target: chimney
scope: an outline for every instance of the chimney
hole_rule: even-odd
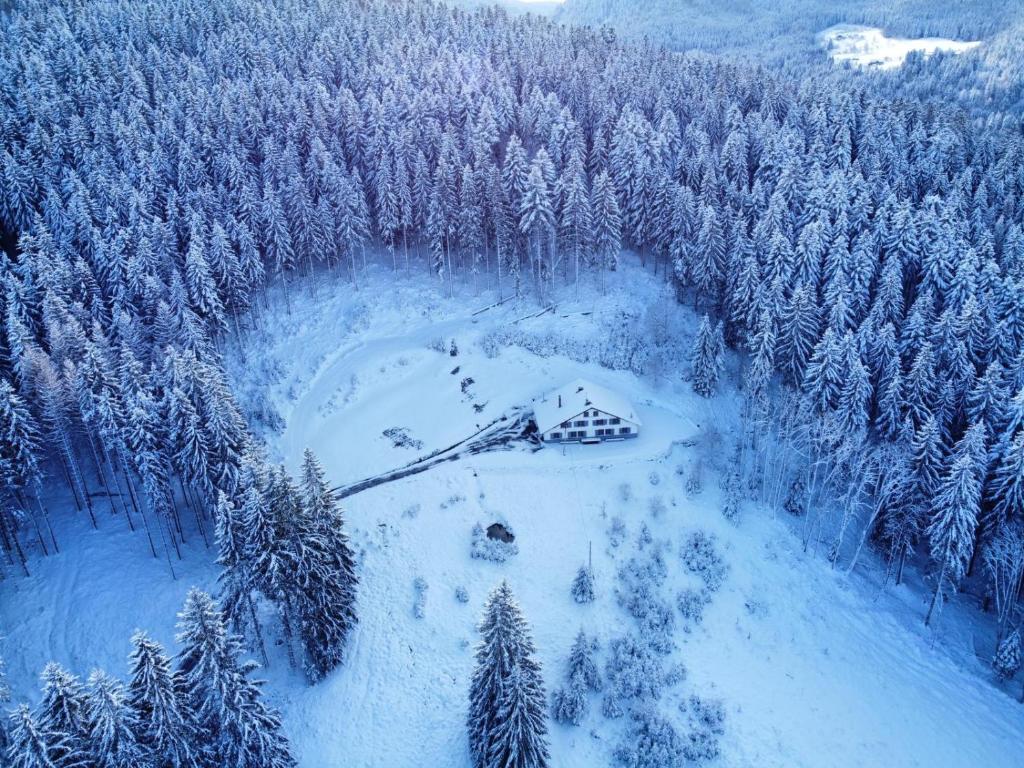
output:
[[[561,408],[562,406],[562,398],[560,393],[558,396],[558,407]]]

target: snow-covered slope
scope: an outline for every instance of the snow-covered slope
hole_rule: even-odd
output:
[[[531,624],[549,690],[560,684],[566,653],[580,627],[599,638],[604,659],[610,640],[632,630],[635,622],[615,601],[615,572],[634,552],[643,524],[666,546],[665,598],[674,606],[677,592],[697,584],[677,555],[682,538],[698,528],[715,535],[730,572],[700,624],[687,634],[678,621],[671,660],[686,664],[688,677],[664,696],[657,707],[672,720],[691,693],[722,700],[728,713],[720,763],[726,766],[989,766],[1016,766],[1024,731],[1019,706],[993,683],[971,649],[951,647],[923,631],[923,594],[912,587],[879,589],[873,566],[848,578],[815,553],[804,553],[788,524],[749,504],[738,527],[721,517],[717,469],[728,453],[736,411],[730,393],[707,402],[693,395],[676,370],[663,377],[639,377],[559,355],[542,356],[513,347],[495,352],[487,341],[495,330],[518,328],[563,349],[580,349],[603,332],[602,314],[561,317],[593,306],[561,304],[557,313],[515,323],[531,309],[510,304],[470,316],[493,299],[466,295],[449,302],[403,284],[387,293],[380,273],[361,294],[331,283],[293,300],[291,315],[277,302],[257,336],[231,358],[236,377],[276,375],[258,382],[287,424],[268,446],[293,469],[307,444],[317,450],[332,481],[341,484],[400,464],[470,433],[476,425],[580,375],[631,398],[646,426],[641,438],[624,443],[488,453],[349,497],[345,513],[361,558],[360,622],[344,666],[319,685],[308,687],[272,649],[269,686],[303,768],[342,764],[383,768],[469,766],[463,723],[477,619],[487,591],[507,578]],[[150,557],[143,535],[90,535],[83,520],[59,522],[82,529],[60,556],[33,559],[34,576],[0,583],[2,645],[17,696],[34,696],[34,675],[53,657],[83,674],[96,664],[123,675],[129,632],[140,625],[170,644],[175,613],[189,585],[213,586],[213,556],[194,535],[172,582],[165,563]],[[554,766],[606,766],[627,720],[606,719],[594,695],[590,713],[579,728],[551,724]],[[496,521],[512,526],[519,552],[503,564],[470,558],[471,529]],[[600,300],[607,316],[657,294],[655,279],[631,265],[620,274],[619,290]],[[598,601],[582,607],[570,599],[569,582],[592,550]],[[673,327],[692,333],[693,320],[683,308],[665,305]],[[424,619],[413,617],[416,577],[428,584]],[[402,427],[413,443],[397,444],[382,431]],[[626,533],[616,547],[608,533],[619,517]],[[951,604],[939,624],[949,626],[962,618]],[[125,523],[105,516],[100,523],[108,531]],[[469,602],[456,600],[456,587],[467,589]],[[443,338],[443,351],[428,347]]]

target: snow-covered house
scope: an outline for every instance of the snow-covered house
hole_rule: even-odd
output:
[[[545,442],[580,442],[589,443],[638,437],[641,422],[632,404],[625,398],[604,388],[582,379],[578,379],[549,394],[534,403],[534,417],[541,439]]]

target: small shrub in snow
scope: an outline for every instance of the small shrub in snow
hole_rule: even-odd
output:
[[[657,518],[664,514],[666,510],[666,505],[661,496],[653,496],[649,502],[649,512],[652,517]]]
[[[620,546],[625,539],[627,534],[626,526],[622,519],[616,516],[612,518],[608,534],[611,545],[616,548]]]
[[[631,502],[633,495],[633,490],[631,484],[627,482],[624,482],[619,485],[618,489],[620,500],[621,502],[626,503]]]
[[[717,551],[715,544],[715,537],[701,530],[697,530],[690,533],[684,541],[681,548],[680,555],[686,568],[701,578],[710,592],[716,592],[721,586],[727,573],[727,566]]]
[[[1021,645],[1019,631],[1015,630],[1000,642],[993,660],[993,667],[998,677],[1002,680],[1012,679],[1018,672],[1021,666]]]
[[[661,479],[660,474],[656,471],[651,471],[649,475],[649,482],[651,486],[655,486],[659,485]]]
[[[689,701],[689,728],[687,742],[684,748],[684,754],[687,760],[698,763],[715,759],[720,755],[719,739],[724,733],[725,712],[723,704],[717,700],[706,699],[693,695]]]
[[[469,594],[467,589],[463,586],[458,586],[455,590],[455,597],[457,601],[464,604],[469,602]]]
[[[632,714],[633,723],[625,735],[624,740],[614,752],[615,764],[629,768],[671,768],[682,765],[682,761],[685,751],[685,742],[670,721],[658,715],[653,708],[644,707]]]
[[[421,506],[419,503],[415,503],[403,510],[402,515],[404,518],[413,519],[418,516]]]
[[[683,629],[688,633],[702,622],[705,607],[711,603],[711,594],[705,589],[698,590],[686,589],[680,592],[677,597],[677,607],[683,617]]]
[[[685,485],[685,489],[688,496],[696,496],[700,495],[703,489],[703,469],[701,460],[697,460],[692,463]]]
[[[444,338],[438,337],[428,342],[428,347],[432,350],[443,354],[449,349]]]
[[[802,516],[806,511],[805,507],[806,495],[806,488],[803,480],[799,477],[792,482],[784,504],[784,509],[791,514],[795,516]]]
[[[580,604],[584,604],[593,602],[595,598],[594,583],[594,575],[592,569],[586,566],[581,566],[578,571],[571,588],[572,596],[576,603]]]
[[[490,560],[494,562],[503,563],[510,557],[518,554],[518,545],[513,542],[506,542],[488,537],[485,530],[481,524],[477,522],[472,531],[471,556],[476,559]]]
[[[755,618],[762,619],[767,617],[769,612],[767,604],[760,600],[755,598],[748,598],[744,604],[748,614]]]
[[[738,469],[731,469],[722,479],[722,514],[729,522],[736,523],[740,520],[742,501],[742,480]]]
[[[444,510],[454,506],[466,500],[466,497],[462,494],[453,494],[440,504],[440,509]]]
[[[452,358],[458,356],[458,349],[455,338],[453,338],[450,343],[449,354]]]
[[[421,577],[416,577],[413,583],[415,594],[413,608],[413,613],[414,617],[422,620],[425,616],[426,595],[428,587],[427,582]]]
[[[653,542],[653,536],[648,525],[646,522],[641,524],[641,528],[638,537],[637,544],[638,550],[644,550],[647,546]]]

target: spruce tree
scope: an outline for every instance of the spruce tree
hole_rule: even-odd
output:
[[[101,670],[90,675],[87,707],[90,727],[89,744],[97,768],[149,768],[152,764],[139,740],[139,723],[133,709],[126,704],[124,686]]]
[[[571,593],[576,603],[583,604],[593,602],[595,598],[594,583],[594,575],[592,569],[585,565],[580,567],[572,584]]]
[[[299,582],[302,586],[302,633],[307,654],[308,671],[312,680],[319,680],[342,662],[347,638],[357,622],[355,603],[358,580],[355,569],[355,558],[344,527],[343,517],[321,467],[315,456],[307,449],[304,456],[302,475],[302,493],[306,512],[303,539],[303,557],[298,561]]]
[[[475,768],[498,768],[502,766],[518,766],[540,768],[547,765],[546,725],[544,716],[545,698],[539,665],[532,659],[535,650],[527,625],[507,583],[503,581],[489,596],[480,626],[481,641],[476,650],[476,668],[473,673],[469,695],[468,730],[471,756]]]
[[[180,695],[170,661],[162,647],[141,631],[132,636],[133,649],[131,654],[127,700],[137,724],[139,740],[159,766],[170,768],[194,768],[202,763],[205,748],[200,743],[191,717]]]
[[[1019,630],[1015,629],[1000,642],[993,658],[992,664],[995,671],[1000,680],[1008,680],[1014,678],[1021,666],[1021,640]]]
[[[980,509],[981,491],[986,453],[984,424],[971,427],[955,447],[949,459],[949,467],[939,484],[931,505],[931,520],[926,530],[932,558],[938,569],[935,592],[925,620],[929,624],[940,596],[947,583],[954,586],[962,579],[974,546],[974,536]]]
[[[724,366],[724,352],[725,348],[722,323],[712,324],[706,313],[702,319],[695,340],[691,359],[693,390],[703,397],[711,397],[714,393]]]

